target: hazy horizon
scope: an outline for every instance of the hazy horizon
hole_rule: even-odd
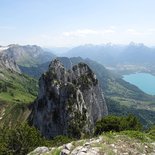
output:
[[[66,48],[70,49],[82,46],[108,46],[106,45],[115,46],[120,46],[120,47],[133,45],[138,46],[143,45],[150,48],[154,48],[155,47],[155,43],[154,45],[147,45],[141,42],[141,44],[139,41],[139,43],[131,41],[132,42],[130,42],[126,44],[117,44],[109,42],[107,43],[103,43],[97,44],[89,43],[76,45],[60,46],[49,46],[51,45],[47,46],[36,44],[25,44],[27,43],[23,44],[18,43],[6,44],[0,44],[0,47],[5,47],[13,45],[26,46],[39,46],[44,49],[55,49],[53,48],[58,49],[68,49]]]
[[[14,1],[8,0],[1,0],[0,12],[1,16],[0,31],[1,38],[0,45],[17,44],[34,44],[39,45],[43,47],[74,47],[82,44],[105,44],[110,42],[114,44],[129,44],[130,42],[143,43],[148,46],[154,46],[155,40],[155,22],[154,18],[155,10],[154,11],[155,1],[153,0],[123,0],[125,1],[119,0],[74,0],[75,1],[67,0],[29,0],[25,1],[15,0]]]

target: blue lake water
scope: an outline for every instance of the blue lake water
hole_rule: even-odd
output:
[[[152,75],[147,73],[136,73],[134,74],[124,75],[123,78],[124,80],[130,83],[135,85],[139,88],[146,93],[151,95],[155,95],[155,76]]]

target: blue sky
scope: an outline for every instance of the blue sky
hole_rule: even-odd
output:
[[[141,43],[151,46],[155,44],[155,0],[0,0],[0,45],[4,45],[16,43],[19,44],[37,44],[45,47],[62,46],[74,46],[82,44],[101,44],[111,42],[115,44],[127,44],[132,41],[134,42]]]

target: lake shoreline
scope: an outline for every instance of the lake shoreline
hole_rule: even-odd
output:
[[[155,94],[155,76],[149,73],[141,72],[137,72],[135,73],[122,75],[122,79],[136,86],[144,92],[150,95],[154,96]]]

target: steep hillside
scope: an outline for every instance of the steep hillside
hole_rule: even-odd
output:
[[[15,125],[18,122],[23,122],[29,116],[30,112],[28,106],[28,105],[34,101],[37,95],[37,91],[38,87],[37,80],[34,79],[29,77],[9,70],[4,70],[6,71],[0,71],[0,126],[3,124],[11,126]]]
[[[43,72],[44,74],[45,70],[46,72],[48,68],[50,62],[48,62],[35,66],[31,67],[19,66],[20,69],[22,73],[26,74],[37,79],[39,79]]]
[[[37,89],[38,87],[37,80],[34,79],[22,74],[21,73],[16,63],[12,58],[6,57],[4,55],[0,55],[0,126],[3,125],[11,126],[15,125],[18,121],[20,122],[24,120],[28,117],[29,113],[28,106],[27,104],[29,104],[34,101],[35,98],[37,94]]]

